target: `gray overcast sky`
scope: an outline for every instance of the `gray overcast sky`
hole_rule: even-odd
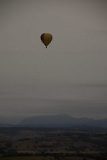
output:
[[[78,116],[100,118],[107,118],[107,1],[105,0],[38,0],[0,0],[0,114],[4,117],[11,117],[22,118],[29,115],[38,114],[53,114],[68,113],[74,116]],[[46,50],[40,40],[40,35],[44,32],[49,32],[53,34],[53,42]]]

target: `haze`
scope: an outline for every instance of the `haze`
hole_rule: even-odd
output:
[[[1,119],[9,121],[16,121],[28,116],[43,114],[70,114],[71,116],[78,117],[107,118],[107,0],[43,0],[25,0],[21,1],[17,0],[0,0],[0,113]],[[46,50],[40,39],[40,35],[45,32],[49,32],[53,34],[53,41]]]

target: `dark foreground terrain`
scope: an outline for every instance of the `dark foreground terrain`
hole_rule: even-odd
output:
[[[107,160],[107,129],[89,128],[85,129],[81,128],[63,129],[56,128],[52,129],[44,128],[45,129],[35,128],[28,128],[16,127],[2,128],[4,127],[0,128],[0,160],[48,160],[79,160]]]

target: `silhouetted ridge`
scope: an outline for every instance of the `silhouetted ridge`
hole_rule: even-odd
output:
[[[95,127],[93,126],[98,127],[102,127],[107,128],[107,119],[103,119],[97,120],[86,118],[75,118],[68,115],[43,115],[39,116],[35,116],[27,118],[26,118],[22,121],[21,121],[20,125],[24,126],[35,127],[73,127],[78,126],[76,127],[80,126],[78,127],[82,126]]]

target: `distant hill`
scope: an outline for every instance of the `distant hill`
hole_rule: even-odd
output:
[[[7,127],[5,128],[10,127],[15,127],[16,125],[4,123],[0,123],[0,127]]]
[[[89,118],[75,118],[68,115],[40,115],[42,116],[38,116],[28,117],[22,120],[20,123],[16,124],[6,123],[2,123],[2,121],[0,121],[0,127],[36,127],[41,128],[39,127],[53,128],[57,127],[60,128],[64,128],[81,127],[96,127],[107,128],[107,119],[97,119],[97,120]]]
[[[29,127],[98,127],[107,128],[107,119],[103,119],[97,120],[86,118],[75,118],[68,115],[47,115],[43,116],[34,116],[29,118],[25,118],[24,121],[23,119],[19,125]]]

